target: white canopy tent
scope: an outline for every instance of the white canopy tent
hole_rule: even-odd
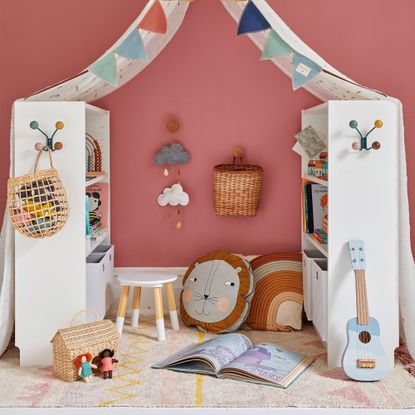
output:
[[[71,78],[37,92],[24,99],[32,101],[82,101],[91,102],[109,94],[126,83],[140,73],[160,53],[173,37],[181,25],[191,4],[188,0],[149,0],[144,9],[118,41],[96,61],[114,53],[117,70],[117,85],[112,85],[91,72],[90,67]],[[358,84],[332,67],[296,36],[265,0],[250,0],[268,22],[270,27],[296,52],[304,56],[321,67],[321,71],[303,87],[322,101],[335,100],[376,100],[385,99],[393,101],[399,108],[401,121],[400,142],[400,279],[400,303],[402,320],[406,339],[412,356],[415,356],[415,267],[411,249],[406,164],[402,110],[400,101],[381,93]],[[0,314],[0,355],[5,349],[9,341],[14,321],[13,257],[13,231],[7,219],[4,219],[0,242]],[[117,50],[134,30],[135,31],[156,2],[162,5],[167,21],[167,33],[156,33],[138,28],[148,59],[146,61],[126,58],[117,54]],[[238,22],[248,1],[228,0],[220,0],[228,13]],[[292,77],[293,69],[293,60],[291,55],[273,57],[272,62],[287,76]],[[247,34],[260,50],[264,48],[268,35],[268,29]],[[13,164],[9,172],[13,175]]]

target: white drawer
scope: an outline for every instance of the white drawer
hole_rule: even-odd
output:
[[[97,313],[100,319],[104,318],[106,312],[111,305],[114,299],[113,290],[114,268],[114,245],[100,245],[87,257],[86,270],[86,303],[88,308],[94,309]]]
[[[327,260],[317,260],[312,261],[312,285],[313,319],[313,323],[323,341],[327,341],[327,328],[328,324],[327,311]]]
[[[313,320],[313,302],[312,295],[313,297],[312,284],[312,264],[314,259],[325,259],[324,255],[318,250],[304,250],[302,257],[303,283],[304,308],[307,318],[309,321]]]

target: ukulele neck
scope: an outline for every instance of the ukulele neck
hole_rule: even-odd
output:
[[[355,270],[356,292],[357,319],[359,325],[367,325],[369,320],[369,313],[367,296],[365,276],[365,270]]]

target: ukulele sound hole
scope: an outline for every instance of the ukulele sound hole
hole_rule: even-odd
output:
[[[363,331],[359,333],[359,338],[360,342],[364,343],[365,344],[369,343],[371,339],[371,337],[370,333],[366,331]]]

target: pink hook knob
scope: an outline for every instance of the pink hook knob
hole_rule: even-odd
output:
[[[360,150],[360,146],[359,142],[353,142],[352,145],[352,149],[355,150]]]
[[[42,151],[44,147],[44,144],[43,144],[39,142],[35,144],[35,147],[36,151]]]

